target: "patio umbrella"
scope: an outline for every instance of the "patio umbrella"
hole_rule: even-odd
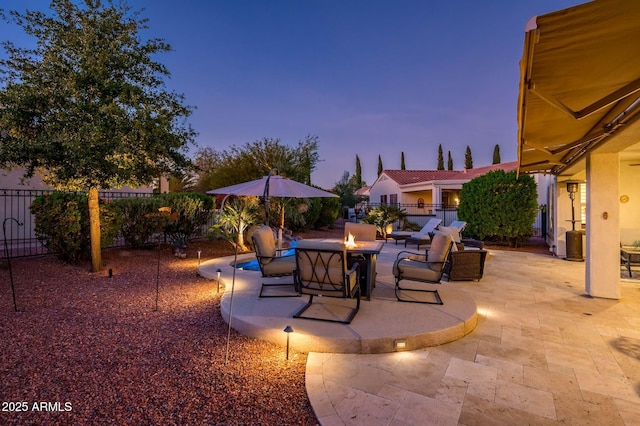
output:
[[[300,198],[331,197],[338,197],[337,195],[304,184],[279,175],[277,169],[272,169],[268,175],[256,180],[208,191],[206,193],[212,195],[225,195],[220,209],[222,209],[227,198],[232,195],[239,196],[258,196],[262,197],[265,205],[266,219],[267,225],[269,220],[269,196]],[[236,241],[232,279],[228,325],[227,348],[225,358],[225,366],[228,358],[234,293],[237,257],[237,241]],[[278,236],[278,248],[282,247],[282,229],[279,229]]]

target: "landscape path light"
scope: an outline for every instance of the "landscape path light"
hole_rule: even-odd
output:
[[[294,331],[292,327],[289,325],[287,325],[283,331],[285,332],[287,336],[286,347],[286,360],[289,360],[289,350],[290,334]]]

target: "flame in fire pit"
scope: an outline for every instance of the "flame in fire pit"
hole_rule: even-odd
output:
[[[345,238],[345,242],[344,243],[347,248],[354,248],[356,247],[355,238],[350,232],[348,235],[348,238]]]

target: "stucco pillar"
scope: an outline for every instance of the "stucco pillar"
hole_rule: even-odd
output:
[[[615,299],[620,299],[619,214],[619,194],[620,166],[618,153],[610,153],[596,154],[592,153],[587,155],[586,163],[587,191],[586,258],[585,281],[586,291],[590,296]]]
[[[442,202],[442,189],[438,186],[434,186],[432,190],[432,204],[440,206],[439,205],[443,203]]]

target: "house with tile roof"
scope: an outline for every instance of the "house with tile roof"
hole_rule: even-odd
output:
[[[369,189],[370,203],[393,204],[414,204],[420,206],[457,206],[459,202],[459,196],[462,185],[474,178],[485,174],[491,171],[500,169],[509,172],[517,169],[516,161],[469,169],[457,170],[384,170]]]
[[[518,163],[514,161],[470,169],[456,170],[384,170],[369,189],[369,205],[387,204],[400,206],[407,212],[409,221],[423,226],[429,218],[438,217],[446,224],[457,219],[457,207],[460,201],[460,193],[463,184],[475,178],[494,170],[515,171]],[[546,183],[544,175],[533,175],[538,187],[538,204],[547,204]]]

